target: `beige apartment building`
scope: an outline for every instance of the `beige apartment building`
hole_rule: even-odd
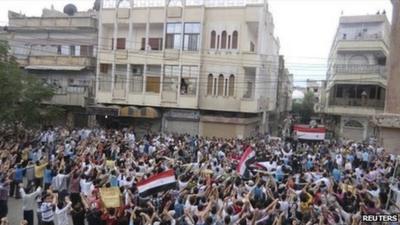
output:
[[[102,1],[99,16],[99,45],[97,65],[96,106],[90,107],[90,112],[96,114],[100,125],[113,126],[131,126],[137,129],[168,132],[186,133],[211,137],[245,137],[269,130],[269,115],[276,109],[279,61],[279,41],[274,35],[274,26],[272,16],[268,9],[268,4],[262,0],[242,0],[238,1],[220,0],[191,0],[181,1],[151,0],[111,1]]]
[[[78,11],[74,5],[69,4],[65,7],[63,12],[57,10],[53,8],[43,9],[41,17],[29,17],[19,13],[9,11],[9,20],[6,28],[8,44],[10,45],[11,53],[16,59],[22,69],[28,74],[36,76],[48,85],[55,89],[55,94],[52,99],[44,102],[44,104],[52,104],[62,106],[65,110],[65,116],[60,119],[59,123],[64,125],[81,127],[89,125],[89,116],[86,110],[87,105],[94,101],[94,92],[93,88],[95,79],[97,36],[97,13],[95,10],[83,11]]]
[[[375,125],[371,122],[373,117],[377,114],[382,113],[385,105],[385,95],[387,83],[387,74],[386,63],[389,51],[390,25],[385,14],[379,14],[375,15],[353,16],[342,16],[334,40],[329,57],[326,87],[324,88],[325,102],[321,105],[320,110],[325,113],[328,117],[327,121],[334,125],[335,133],[340,137],[357,141],[365,140],[371,137],[377,137],[377,130]]]

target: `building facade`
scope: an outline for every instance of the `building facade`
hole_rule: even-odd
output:
[[[95,79],[97,35],[97,20],[96,11],[77,12],[76,7],[72,5],[67,5],[62,12],[53,9],[43,9],[41,17],[28,17],[22,14],[9,11],[9,24],[7,28],[8,38],[8,43],[11,49],[11,54],[16,57],[17,61],[26,73],[36,76],[55,89],[55,94],[52,99],[43,103],[50,104],[59,105],[64,108],[66,113],[64,118],[60,118],[60,124],[82,127],[88,125],[88,120],[89,116],[86,112],[86,107],[94,97],[93,87]]]
[[[335,132],[337,136],[356,141],[366,140],[370,137],[376,137],[377,131],[376,127],[371,121],[372,117],[377,114],[383,112],[385,101],[385,95],[387,83],[387,77],[386,62],[389,50],[390,25],[385,14],[379,15],[351,16],[342,16],[332,46],[329,57],[326,84],[324,89],[325,101],[320,108],[328,117],[328,121],[335,125]]]
[[[277,102],[275,113],[272,113],[275,117],[271,119],[271,124],[273,124],[272,134],[276,136],[281,134],[283,121],[284,121],[292,110],[292,105],[293,83],[293,74],[290,74],[288,69],[286,68],[285,63],[284,56],[280,55],[279,58],[278,86],[277,93],[277,99],[276,104]]]
[[[131,125],[135,127],[155,131],[186,133],[211,137],[245,137],[270,130],[269,116],[276,108],[276,97],[278,82],[279,42],[274,36],[273,20],[266,1],[192,1],[136,0],[134,1],[102,1],[99,17],[99,50],[97,68],[96,106],[90,109],[97,117],[99,123],[108,126],[120,126]]]
[[[393,8],[392,27],[391,32],[390,55],[388,64],[389,72],[387,91],[387,96],[385,104],[385,109],[384,113],[376,116],[375,119],[375,123],[379,128],[379,141],[384,147],[387,152],[398,155],[400,151],[400,138],[399,140],[400,132],[400,89],[397,87],[400,82],[400,66],[399,64],[400,54],[400,0],[392,0]]]

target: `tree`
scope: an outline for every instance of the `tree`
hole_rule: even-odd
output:
[[[0,123],[3,125],[13,125],[15,129],[19,125],[26,127],[32,127],[40,125],[46,122],[51,122],[62,112],[61,108],[54,106],[42,105],[43,100],[51,99],[54,94],[54,90],[50,87],[46,86],[34,76],[25,74],[20,69],[16,61],[9,53],[9,48],[7,43],[3,41],[0,41]]]
[[[292,110],[294,114],[297,114],[300,118],[301,122],[304,123],[308,124],[310,122],[311,118],[311,117],[314,113],[314,111],[315,97],[313,93],[311,92],[307,92],[304,96],[303,100],[300,102],[294,101],[292,106]]]

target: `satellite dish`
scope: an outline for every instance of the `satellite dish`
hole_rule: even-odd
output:
[[[64,7],[63,12],[66,14],[70,16],[73,16],[77,11],[77,7],[75,5],[71,4],[68,4]]]

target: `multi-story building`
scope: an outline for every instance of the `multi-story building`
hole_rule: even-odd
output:
[[[308,93],[313,93],[313,94],[315,98],[316,103],[320,101],[321,95],[322,86],[320,82],[316,80],[312,80],[308,79],[306,81],[306,87],[305,94]]]
[[[66,114],[64,118],[60,119],[60,122],[72,126],[86,126],[88,122],[88,116],[86,112],[86,107],[89,102],[90,98],[94,99],[93,87],[95,79],[97,35],[97,12],[92,10],[85,12],[77,12],[76,7],[72,5],[67,5],[62,12],[53,9],[43,9],[41,17],[28,17],[22,14],[9,11],[9,23],[7,28],[8,36],[8,42],[11,48],[11,54],[15,56],[17,61],[26,73],[37,76],[37,77],[55,88],[55,94],[52,99],[44,102],[46,104],[53,104],[62,106],[66,110]]]
[[[99,45],[96,99],[98,105],[90,110],[96,113],[99,123],[111,126],[122,125],[131,125],[137,128],[143,127],[156,131],[187,133],[212,137],[243,137],[267,131],[269,114],[276,109],[277,78],[278,74],[279,42],[274,36],[273,20],[266,1],[260,0],[233,1],[225,0],[220,1],[204,0],[169,1],[161,0],[137,0],[133,1],[102,1],[99,17]]]
[[[320,109],[329,116],[332,123],[336,124],[336,133],[339,137],[343,137],[357,141],[365,140],[371,136],[375,136],[376,129],[371,121],[371,117],[383,111],[385,102],[385,93],[387,82],[386,61],[388,54],[389,45],[390,25],[386,15],[376,15],[354,16],[342,16],[334,40],[329,57],[325,91],[325,102]]]
[[[287,118],[288,114],[292,109],[292,104],[293,82],[293,74],[290,74],[288,69],[285,67],[285,63],[284,56],[281,55],[279,58],[279,67],[278,80],[277,99],[277,103],[275,112],[276,117],[272,118],[271,124],[273,124],[272,135],[279,135],[282,128],[283,121]]]

